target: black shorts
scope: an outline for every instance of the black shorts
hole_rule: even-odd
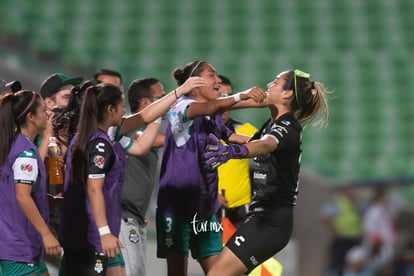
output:
[[[64,249],[64,255],[62,259],[59,274],[61,276],[101,276],[106,274],[108,263],[108,258],[100,254],[93,252],[73,250]]]
[[[225,214],[226,216],[232,223],[237,228],[244,222],[247,217],[248,209],[248,205],[246,204],[247,205],[237,206],[239,207],[229,208],[225,209]],[[221,207],[217,213],[217,217],[219,221],[221,221],[222,213]]]
[[[249,213],[248,217],[244,224],[242,224],[234,235],[230,239],[226,245],[243,263],[247,268],[249,273],[257,266],[276,254],[286,246],[291,236],[293,228],[293,207],[289,206],[284,206],[260,212],[255,212]]]

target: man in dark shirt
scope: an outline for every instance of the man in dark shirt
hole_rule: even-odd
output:
[[[156,138],[153,144],[153,148],[144,156],[138,156],[128,155],[125,168],[125,174],[122,198],[122,217],[120,239],[124,245],[123,254],[125,261],[127,275],[146,275],[146,259],[145,255],[146,249],[146,221],[145,217],[157,179],[158,152],[157,148],[162,146],[164,138],[164,134],[159,134]],[[156,78],[144,78],[133,81],[128,90],[128,99],[131,111],[133,113],[140,111],[148,105],[165,95],[164,89],[161,83]],[[136,139],[143,129],[132,132],[129,136]]]

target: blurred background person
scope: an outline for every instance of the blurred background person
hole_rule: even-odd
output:
[[[6,82],[5,80],[1,80],[0,78],[0,102],[4,96],[9,93],[14,93],[22,89],[22,86],[20,81],[15,80],[10,82]]]
[[[378,272],[380,268],[378,257],[374,255],[370,248],[362,245],[358,245],[353,247],[347,252],[345,261],[346,263],[344,269],[343,276],[379,276]]]
[[[226,217],[237,227],[246,217],[248,206],[251,200],[252,191],[251,186],[249,164],[249,159],[233,159],[218,167],[219,185],[218,183],[219,202],[220,208],[225,208]],[[248,123],[241,122],[231,117],[231,111],[226,111],[222,113],[222,117],[224,125],[237,134],[245,135],[250,138],[257,130],[254,126]],[[230,96],[233,95],[233,86],[229,78],[220,74],[221,84],[219,90],[218,90],[222,97]],[[225,195],[221,194],[224,190]]]
[[[160,132],[155,139],[152,146],[145,155],[127,155],[125,167],[125,175],[122,193],[122,219],[121,224],[120,239],[124,246],[122,250],[125,261],[126,273],[129,276],[143,276],[147,275],[146,263],[147,233],[147,225],[146,214],[157,180],[158,152],[158,148],[162,147],[164,139],[164,135]],[[164,88],[158,79],[148,77],[134,80],[128,88],[128,101],[132,113],[139,112],[153,102],[165,96]],[[145,128],[137,130],[132,131],[127,135],[139,142],[139,138]]]
[[[380,269],[381,275],[393,275],[394,267],[396,244],[396,238],[397,230],[395,210],[392,208],[390,199],[384,187],[377,187],[374,191],[371,203],[367,208],[363,218],[364,242],[369,248],[374,251],[380,262],[381,267]]]
[[[54,73],[46,78],[42,83],[40,87],[40,93],[45,102],[47,109],[50,110],[57,106],[60,107],[65,107],[68,105],[70,98],[71,90],[82,82],[83,77],[69,78],[65,75],[61,73]]]
[[[328,229],[330,236],[330,245],[327,253],[328,257],[328,263],[325,271],[327,276],[341,276],[345,265],[345,260],[348,250],[361,243],[363,237],[362,218],[363,211],[361,206],[359,206],[356,195],[355,187],[347,186],[339,188],[332,201],[324,206],[321,211],[321,220],[324,226]]]
[[[122,82],[122,77],[121,73],[115,70],[111,69],[100,69],[96,74],[95,72],[94,79],[96,80],[105,83],[109,83],[117,86],[123,89]]]

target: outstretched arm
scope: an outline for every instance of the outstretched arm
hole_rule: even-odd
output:
[[[176,89],[160,99],[152,103],[145,108],[141,111],[135,114],[129,116],[125,118],[120,128],[120,135],[124,135],[130,131],[141,128],[155,120],[165,114],[171,105],[175,102],[177,98],[182,96],[190,92],[193,88],[204,86],[206,82],[203,78],[199,77],[190,77],[186,82]]]
[[[160,123],[157,118],[157,120],[148,125],[145,129],[137,138],[133,139],[133,143],[132,145],[127,151],[128,154],[140,156],[147,154],[154,145],[154,143],[157,137],[160,125]],[[160,120],[161,122],[161,117]]]
[[[255,87],[240,93],[227,97],[220,98],[206,102],[197,102],[190,105],[188,109],[186,114],[186,118],[190,119],[201,116],[208,115],[214,115],[231,109],[237,109],[251,107],[264,107],[264,100],[266,95],[262,89]],[[237,106],[234,108],[232,107]]]
[[[277,141],[269,136],[264,136],[259,140],[255,140],[243,145],[229,143],[229,144],[222,143],[215,135],[211,134],[210,133],[208,142],[206,146],[206,151],[203,155],[203,157],[206,167],[211,170],[215,169],[220,165],[226,162],[230,159],[237,159],[250,158],[272,152],[277,148]]]

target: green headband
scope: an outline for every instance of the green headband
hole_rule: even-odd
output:
[[[297,90],[297,76],[305,78],[309,78],[310,76],[311,75],[307,73],[297,69],[295,69],[294,72],[294,83],[295,95],[298,102],[299,102]]]

